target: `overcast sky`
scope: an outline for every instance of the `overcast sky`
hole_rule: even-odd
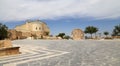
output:
[[[38,18],[41,19],[59,19],[65,17],[79,18],[82,17],[93,17],[97,19],[113,18],[111,19],[119,18],[120,16],[120,0],[0,0],[0,20],[3,21],[19,20],[34,19]]]
[[[62,32],[63,28],[57,27],[59,25],[53,23],[51,26],[51,22],[56,22],[59,24],[61,23],[64,27],[65,26],[64,24],[66,24],[63,22],[67,22],[68,25],[70,25],[69,28],[63,29],[65,30],[63,31],[69,30],[68,32],[75,28],[83,28],[89,25],[97,26],[101,24],[102,25],[98,27],[100,28],[104,26],[109,23],[110,27],[108,28],[106,27],[105,26],[106,30],[111,30],[110,28],[117,24],[120,24],[120,0],[0,0],[0,22],[2,22],[6,24],[11,28],[15,26],[16,25],[24,23],[25,20],[32,19],[39,19],[47,22],[48,25],[50,25],[52,32],[55,31],[58,33],[58,31],[54,30],[55,26],[54,28],[53,25],[57,25],[56,27],[56,29],[61,30]],[[81,23],[86,24],[84,25],[80,25]],[[77,25],[72,25],[74,23]],[[79,22],[79,27],[78,25]]]

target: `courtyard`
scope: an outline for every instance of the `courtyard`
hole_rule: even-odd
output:
[[[20,52],[23,53],[19,55],[15,55],[7,57],[0,57],[0,66],[120,66],[120,40],[81,40],[77,41],[73,40],[30,40],[26,39],[24,40],[16,40],[12,41],[14,47],[15,46],[20,46]]]

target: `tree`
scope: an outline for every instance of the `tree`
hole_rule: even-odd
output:
[[[116,25],[113,30],[113,34],[111,35],[116,36],[120,36],[120,24],[118,25]]]
[[[90,34],[92,39],[92,35],[94,32],[96,36],[96,32],[98,31],[98,28],[93,26],[89,26],[87,27],[86,27],[84,32]]]
[[[57,37],[61,37],[63,40],[63,38],[65,35],[65,33],[60,33],[57,35]]]
[[[8,30],[7,32],[8,28],[6,25],[5,25],[1,23],[0,24],[0,40],[3,40],[8,37]]]
[[[106,34],[106,38],[108,34],[109,36],[109,32],[105,31],[104,34],[105,36]]]
[[[64,36],[64,39],[70,39],[71,37],[67,35],[68,36]]]

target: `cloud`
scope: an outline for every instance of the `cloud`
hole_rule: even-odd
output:
[[[86,17],[91,17],[103,19],[110,18],[110,19],[119,18],[120,16],[120,3],[119,5],[120,0],[0,0],[0,20],[3,21],[21,20],[32,19],[38,19],[36,18],[43,19],[57,19],[65,17],[71,17],[75,18]]]

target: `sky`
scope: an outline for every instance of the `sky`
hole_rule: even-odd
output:
[[[34,20],[38,19],[44,22],[46,22],[49,27],[51,31],[51,34],[56,35],[61,32],[63,32],[67,34],[68,35],[70,35],[73,29],[78,28],[82,29],[84,32],[85,27],[90,26],[94,26],[99,28],[99,33],[106,31],[110,32],[111,33],[114,26],[120,24],[120,0],[0,0],[0,22],[5,24],[10,28],[8,29],[12,29],[17,25],[24,24],[26,20]]]

